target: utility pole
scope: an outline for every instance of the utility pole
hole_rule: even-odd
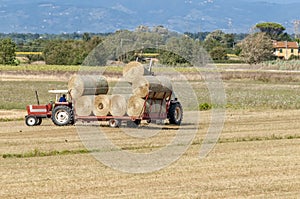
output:
[[[299,36],[300,21],[300,20],[296,20],[292,23],[294,23],[294,29],[295,39],[299,38],[300,34]]]

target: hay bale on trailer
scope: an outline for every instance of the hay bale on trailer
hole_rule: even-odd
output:
[[[94,97],[93,110],[93,114],[96,116],[104,116],[108,115],[109,111],[110,111],[110,107],[111,103],[110,96],[108,95],[98,95]]]
[[[68,89],[73,99],[76,99],[82,96],[87,95],[96,95],[107,94],[109,89],[108,83],[107,79],[103,76],[91,75],[75,75],[70,78],[70,79],[68,83]]]
[[[131,96],[128,101],[127,108],[127,112],[128,116],[134,117],[138,117],[143,113],[144,109],[145,100],[137,96]]]
[[[111,102],[109,111],[112,116],[124,116],[126,114],[127,110],[127,101],[125,95],[120,95],[116,94],[118,95],[112,95],[111,100]]]
[[[160,92],[156,92],[155,96],[152,98],[159,99],[164,99],[172,94],[173,90],[173,88],[172,83],[170,79],[164,76],[154,76],[157,78],[161,85],[162,86]]]
[[[123,71],[123,76],[125,80],[131,83],[132,83],[133,80],[141,76],[146,75],[150,75],[150,73],[140,62],[134,61],[132,62],[130,62],[124,66]]]
[[[172,86],[171,82],[166,79],[163,79],[166,77],[150,76],[142,76],[140,77],[135,79],[132,83],[133,94],[139,97],[144,98],[149,94],[150,90],[152,95],[147,98],[159,99],[163,99],[169,94],[172,92]]]
[[[94,100],[94,95],[85,95],[80,97],[76,100],[74,105],[75,105],[76,114],[82,116],[88,116],[92,115]]]
[[[123,79],[125,78],[122,78],[118,81],[117,81],[115,85],[110,88],[110,92],[113,96],[115,94],[122,95],[132,95],[132,87],[131,83],[130,83]]]

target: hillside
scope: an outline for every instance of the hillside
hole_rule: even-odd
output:
[[[300,3],[290,3],[282,4],[268,3],[260,1],[256,2],[247,0],[238,1],[234,0],[213,0],[203,1],[181,0],[141,0],[137,1],[129,0],[117,0],[103,1],[95,0],[83,1],[79,0],[67,1],[51,0],[53,1],[40,0],[12,1],[2,0],[0,6],[0,21],[1,19],[0,32],[6,33],[17,32],[51,33],[74,32],[113,32],[119,29],[127,29],[131,30],[141,24],[151,26],[162,25],[172,30],[183,32],[211,31],[216,29],[220,29],[231,32],[248,32],[250,28],[258,22],[267,21],[271,21],[280,23],[287,27],[289,33],[293,33],[293,21],[297,19]]]

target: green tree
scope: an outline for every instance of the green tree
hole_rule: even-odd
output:
[[[85,60],[83,64],[97,66],[105,65],[108,60],[119,60],[125,63],[132,60],[136,60],[137,56],[142,52],[155,53],[159,53],[159,59],[161,64],[176,66],[187,66],[197,62],[197,66],[202,66],[208,59],[202,56],[205,54],[199,40],[195,40],[186,35],[181,35],[174,32],[170,32],[166,29],[162,27],[156,27],[155,31],[148,32],[140,31],[136,31],[132,32],[127,30],[118,31],[114,34],[110,35],[93,50]]]
[[[0,63],[3,64],[17,64],[16,55],[15,53],[16,49],[16,44],[9,38],[5,38],[0,40]]]
[[[214,48],[218,46],[220,46],[224,45],[223,40],[223,38],[225,34],[220,30],[215,30],[217,31],[214,31],[207,35],[207,36],[204,41],[204,47],[207,51],[211,51]]]
[[[273,55],[273,44],[271,39],[270,36],[265,33],[259,32],[261,33],[256,33],[252,34],[245,38],[242,42],[238,44],[240,49],[241,49],[240,57],[247,63],[251,64],[255,64],[271,59]]]
[[[216,47],[223,47],[227,49],[232,49],[234,44],[234,35],[232,34],[227,34],[220,30],[216,30],[207,35],[207,36],[204,41],[204,48],[209,52]]]
[[[215,60],[226,60],[228,59],[226,49],[223,47],[219,46],[214,48],[209,52],[211,53],[209,53],[212,59]]]
[[[94,37],[87,41],[79,40],[53,40],[49,42],[48,43],[45,47],[43,52],[45,61],[47,64],[56,65],[78,65],[82,64],[84,60],[90,52],[92,50],[102,41],[99,37]]]
[[[90,34],[86,32],[86,34],[85,32],[82,36],[83,41],[87,41],[86,42],[90,40],[91,38]]]
[[[272,38],[270,39],[279,40],[283,40],[281,39],[287,40],[287,34],[286,34],[283,32],[287,29],[285,27],[278,23],[270,22],[263,22],[265,23],[260,23],[255,26],[258,29],[262,32],[266,33],[267,34]],[[290,39],[289,37],[288,41]]]

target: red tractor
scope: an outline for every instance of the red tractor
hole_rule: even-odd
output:
[[[31,126],[39,125],[42,123],[42,119],[45,118],[51,118],[53,122],[57,125],[61,126],[70,124],[74,124],[74,118],[72,109],[72,102],[70,102],[70,98],[68,92],[68,90],[49,90],[49,93],[57,94],[56,95],[55,103],[51,102],[48,104],[44,105],[40,105],[38,95],[36,91],[37,105],[29,105],[26,107],[28,116],[27,114],[25,117],[25,121],[26,125]],[[66,100],[61,100],[64,99]]]

